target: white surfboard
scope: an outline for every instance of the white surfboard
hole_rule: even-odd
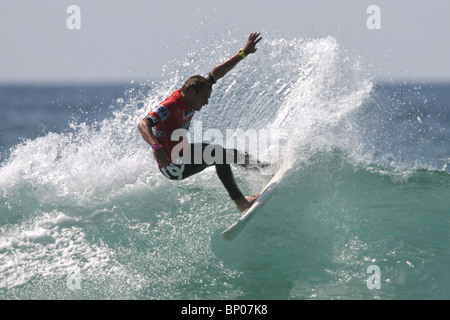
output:
[[[246,210],[240,218],[228,228],[222,232],[222,235],[225,239],[230,240],[234,239],[245,227],[257,211],[261,204],[267,200],[272,193],[275,188],[279,185],[280,181],[286,170],[282,168],[277,171],[277,172],[262,190],[260,196],[254,202],[250,208]]]

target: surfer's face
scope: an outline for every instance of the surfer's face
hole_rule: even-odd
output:
[[[211,89],[207,89],[201,90],[197,93],[194,89],[189,89],[186,93],[185,97],[187,103],[189,107],[197,111],[201,110],[203,106],[208,104],[212,91]]]

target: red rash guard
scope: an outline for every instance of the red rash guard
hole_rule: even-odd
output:
[[[163,147],[167,155],[172,161],[177,160],[171,158],[172,149],[184,139],[172,141],[172,134],[177,129],[184,129],[188,130],[191,120],[196,111],[188,107],[183,97],[180,93],[181,89],[175,91],[156,108],[148,114],[146,118],[151,122],[153,135],[157,138],[159,142]]]

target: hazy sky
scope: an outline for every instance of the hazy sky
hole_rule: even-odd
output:
[[[334,36],[340,45],[354,56],[359,56],[377,78],[386,80],[450,81],[450,43],[448,34],[450,30],[450,0],[419,1],[415,0],[277,0],[190,0],[186,1],[174,0],[1,0],[0,5],[0,83],[23,82],[29,83],[100,82],[146,80],[160,73],[164,64],[186,52],[186,45],[191,46],[197,35],[209,34],[217,41],[227,41],[227,35],[236,33],[235,38],[242,37],[244,43],[251,31],[263,31],[266,37],[288,38],[313,38],[327,36]],[[70,30],[65,23],[71,15],[66,12],[69,5],[77,5],[80,9],[80,30]],[[380,9],[380,29],[369,29],[366,23],[371,14],[367,13],[369,5],[377,5]]]

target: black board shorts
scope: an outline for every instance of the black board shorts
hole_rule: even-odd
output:
[[[243,155],[241,159],[238,158],[240,155],[238,151],[234,149],[225,149],[218,145],[214,145],[206,143],[191,143],[189,146],[190,153],[183,156],[180,161],[173,162],[165,168],[159,167],[162,174],[169,179],[174,180],[182,180],[200,172],[213,165],[217,165],[238,163],[248,161],[248,155]]]
[[[217,175],[222,182],[229,194],[231,199],[235,200],[243,196],[235,181],[230,164],[236,164],[246,166],[249,162],[249,157],[247,153],[241,153],[235,149],[225,149],[221,146],[204,143],[189,144],[189,145],[187,154],[182,155],[181,161],[173,162],[165,168],[159,167],[162,174],[169,179],[174,180],[182,180],[200,172],[209,167],[214,165],[216,168]]]

